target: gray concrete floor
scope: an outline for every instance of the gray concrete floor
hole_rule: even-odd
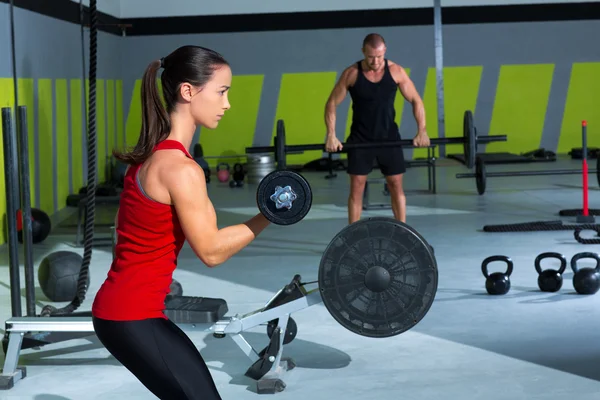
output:
[[[285,354],[295,359],[297,367],[286,376],[287,389],[275,397],[285,399],[421,399],[598,399],[600,395],[600,296],[575,295],[568,270],[562,290],[553,294],[539,292],[533,262],[539,252],[559,251],[569,259],[579,251],[598,251],[598,246],[578,244],[570,231],[511,233],[482,233],[482,225],[559,219],[558,210],[581,207],[581,175],[488,179],[488,193],[478,196],[473,179],[457,180],[453,175],[466,169],[453,161],[438,162],[438,195],[423,194],[427,177],[425,168],[410,169],[405,176],[408,204],[408,221],[434,246],[439,268],[439,286],[435,302],[423,320],[410,331],[388,339],[372,339],[355,335],[338,324],[320,303],[293,315],[300,329],[295,341],[285,346]],[[305,173],[315,193],[313,209],[304,221],[289,227],[272,226],[244,250],[216,270],[204,267],[186,245],[174,276],[183,284],[184,294],[226,298],[231,314],[257,310],[298,272],[306,281],[316,280],[320,258],[327,243],[347,224],[345,205],[348,189],[347,175],[340,171],[337,179],[323,180],[324,173]],[[97,399],[150,399],[154,397],[93,338],[74,340],[24,352],[19,362],[28,367],[28,376],[10,391],[0,392],[0,399],[70,400]],[[219,340],[205,333],[189,332],[206,360],[224,399],[258,399],[253,382],[243,375],[251,362],[229,338]],[[215,205],[221,226],[242,222],[256,212],[254,185],[236,189],[212,182],[209,191]],[[480,267],[484,258],[495,253],[510,256],[515,264],[510,293],[497,297],[486,295]],[[111,257],[109,248],[96,248],[91,267],[91,287],[81,310],[89,310],[95,293],[105,277]],[[10,317],[8,256],[5,247],[0,254],[0,320]],[[34,249],[36,266],[45,254],[60,248],[83,252],[70,246],[73,236],[60,231]],[[487,170],[578,168],[578,161],[563,160],[553,163],[490,165]],[[600,208],[600,194],[595,174],[590,174],[590,207]],[[247,338],[258,350],[266,344],[265,328],[249,331]],[[372,188],[372,201],[390,201],[381,194],[381,185]],[[47,300],[38,288],[38,311]],[[363,215],[392,215],[390,209],[372,212]]]

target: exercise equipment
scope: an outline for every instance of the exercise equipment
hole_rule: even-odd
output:
[[[33,245],[31,196],[29,184],[30,180],[29,170],[28,147],[27,106],[16,106],[18,146],[14,142],[12,132],[12,111],[10,107],[2,107],[2,124],[4,151],[4,173],[7,202],[6,207],[8,226],[9,265],[10,273],[11,303],[12,317],[22,317],[20,296],[19,251],[15,217],[19,208],[22,210],[22,219],[24,250],[25,294],[27,305],[27,316],[36,317],[35,290],[35,280],[33,264],[32,243]],[[88,134],[86,142],[88,151],[87,202],[85,220],[85,240],[82,265],[78,278],[76,296],[64,307],[57,309],[47,304],[42,310],[41,315],[46,316],[65,315],[73,313],[84,301],[88,286],[89,265],[91,261],[94,231],[94,218],[97,162],[95,109],[96,105],[96,81],[97,17],[96,0],[90,0],[90,33],[89,37],[90,49],[89,99]],[[20,194],[20,207],[15,203],[15,192]]]
[[[235,163],[233,169],[233,175],[232,173],[233,180],[230,181],[230,187],[242,187],[244,183],[244,179],[245,177],[243,165],[239,163]]]
[[[268,220],[277,225],[289,225],[297,223],[305,217],[310,210],[312,203],[312,191],[310,185],[302,175],[291,171],[274,171],[265,176],[258,186],[257,191],[257,204],[260,211]]]
[[[230,174],[229,169],[230,169],[229,164],[225,163],[219,163],[216,168],[217,172],[217,179],[221,182],[223,183],[228,181],[229,179]]]
[[[30,215],[32,235],[32,243],[35,244],[43,242],[51,232],[52,226],[50,218],[43,210],[35,208],[30,208]],[[23,243],[23,214],[21,208],[17,212],[17,230],[19,243]]]
[[[567,266],[567,260],[565,256],[556,252],[545,252],[540,254],[535,258],[534,265],[538,275],[538,286],[542,292],[556,292],[560,290],[563,284],[563,280],[562,275],[565,271]],[[543,270],[541,266],[542,261],[549,258],[560,260],[560,266],[558,270],[552,269],[547,269]]]
[[[183,290],[182,286],[180,282],[174,279],[173,278],[170,287],[170,291],[168,295],[169,296],[182,296],[183,294]]]
[[[285,129],[283,120],[278,120],[277,125],[276,136],[274,140],[274,146],[269,146],[247,147],[245,152],[249,154],[256,153],[265,153],[274,152],[277,164],[279,169],[287,168],[286,155],[290,153],[318,150],[325,151],[325,144],[309,144],[287,145],[285,138]],[[472,168],[475,162],[476,148],[478,144],[482,144],[507,140],[507,135],[485,136],[478,137],[475,129],[464,129],[463,137],[445,138],[431,138],[430,143],[437,146],[455,144],[463,144],[464,148],[464,153],[467,167]],[[393,147],[413,147],[412,139],[380,142],[364,143],[343,143],[341,152],[354,149],[380,148]],[[472,114],[468,109],[465,113],[465,118],[472,118]]]
[[[348,330],[363,336],[380,338],[398,335],[410,329],[424,317],[433,303],[438,283],[437,263],[430,245],[416,230],[405,224],[397,223],[385,217],[373,217],[347,226],[334,237],[324,251],[319,268],[319,288],[324,305],[335,320]]]
[[[486,191],[487,179],[495,177],[519,177],[523,176],[566,175],[582,175],[586,176],[590,173],[596,173],[599,185],[600,185],[600,162],[597,163],[597,167],[595,171],[591,170],[591,171],[580,169],[560,169],[542,170],[520,171],[487,172],[485,164],[482,158],[477,157],[475,163],[475,173],[462,173],[456,174],[456,179],[475,178],[476,180],[476,187],[479,195],[483,195]]]
[[[345,228],[333,238],[323,254],[316,281],[306,283],[298,273],[260,308],[247,314],[227,316],[228,306],[224,299],[183,296],[174,296],[166,301],[165,315],[184,329],[211,332],[216,339],[229,336],[252,361],[245,375],[256,380],[258,393],[274,393],[285,389],[284,373],[294,367],[294,360],[283,357],[283,346],[296,336],[298,328],[291,318],[293,313],[322,302],[335,319],[348,331],[370,338],[383,338],[401,334],[412,328],[424,318],[436,295],[438,284],[437,264],[431,245],[413,228],[392,218],[378,217],[363,219]],[[11,386],[25,377],[26,369],[17,365],[22,348],[38,347],[57,341],[94,335],[92,320],[90,315],[44,317],[14,317],[6,321],[5,361],[0,381]],[[242,334],[264,324],[269,340],[261,352],[253,348]]]
[[[571,267],[574,273],[573,278],[573,286],[578,294],[587,295],[591,295],[597,293],[600,288],[600,257],[597,253],[587,252],[582,252],[574,255],[571,260]],[[596,262],[596,266],[592,268],[587,267],[581,268],[577,265],[580,259],[592,259]]]
[[[486,225],[482,228],[484,232],[528,232],[551,231],[558,231],[579,230],[588,229],[595,230],[600,228],[600,225],[596,224],[566,224],[560,220],[554,220],[552,221],[537,221],[512,224]]]
[[[129,165],[113,157],[113,161],[111,164],[111,184],[118,188],[123,188],[125,175],[126,171]]]
[[[597,225],[593,228],[587,228],[587,229],[580,227],[579,226],[575,228],[574,233],[574,237],[577,241],[578,242],[582,244],[600,244],[600,239],[584,238],[581,237],[581,232],[584,230],[592,230],[596,232],[598,237],[599,235],[600,237],[600,225]]]
[[[41,289],[44,294],[50,301],[57,302],[63,302],[72,300],[77,295],[77,282],[81,269],[83,258],[79,254],[74,252],[61,250],[51,253],[42,259],[38,271],[38,281]],[[89,275],[88,277],[88,287],[89,285]]]
[[[510,177],[556,175],[582,175],[584,184],[584,203],[587,203],[588,174],[594,172],[588,170],[587,157],[582,158],[582,169],[564,169],[542,170],[520,171],[486,172],[485,163],[481,157],[476,157],[475,162],[475,173],[460,173],[455,175],[457,179],[475,178],[477,191],[479,195],[483,195],[486,191],[487,179],[495,177]],[[582,124],[583,150],[586,155],[586,135],[587,123],[583,120]],[[600,158],[597,160],[596,173],[598,184],[600,186]],[[589,222],[590,218],[583,218],[580,222]],[[588,217],[585,213],[583,216]]]
[[[502,255],[493,255],[483,260],[481,267],[483,275],[486,279],[485,283],[486,291],[491,295],[503,295],[508,293],[511,287],[510,277],[513,271],[513,262],[509,257]],[[505,272],[495,272],[490,274],[488,267],[490,263],[500,261],[507,264],[507,268]]]

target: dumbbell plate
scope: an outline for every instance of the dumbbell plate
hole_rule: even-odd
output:
[[[259,184],[257,191],[257,204],[260,211],[271,222],[278,225],[289,225],[297,223],[305,217],[310,210],[312,203],[312,191],[310,186],[306,179],[299,174],[288,170],[282,170],[280,171],[274,171],[265,176]],[[271,198],[278,188],[285,188],[289,186],[296,196],[292,204],[291,208],[277,208],[276,203]]]

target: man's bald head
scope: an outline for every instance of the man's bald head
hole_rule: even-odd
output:
[[[363,41],[363,49],[364,49],[368,46],[372,48],[372,49],[376,49],[382,46],[385,46],[385,42],[383,37],[380,35],[376,33],[371,33],[366,36]]]
[[[367,35],[363,41],[363,46],[362,50],[364,57],[365,64],[368,69],[376,71],[380,71],[384,66],[385,57],[386,49],[385,42],[382,36],[373,32],[372,34]]]

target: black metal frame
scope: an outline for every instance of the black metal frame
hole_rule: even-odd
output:
[[[428,173],[428,192],[435,195],[437,190],[436,175],[436,165],[435,148],[437,147],[432,145],[427,148],[428,157],[424,160],[412,160],[406,161],[407,168],[420,167],[427,167]],[[385,177],[371,178],[367,180],[363,194],[363,203],[362,210],[374,210],[391,209],[391,203],[370,203],[370,198],[369,193],[371,184],[378,183],[385,183],[386,181]]]

